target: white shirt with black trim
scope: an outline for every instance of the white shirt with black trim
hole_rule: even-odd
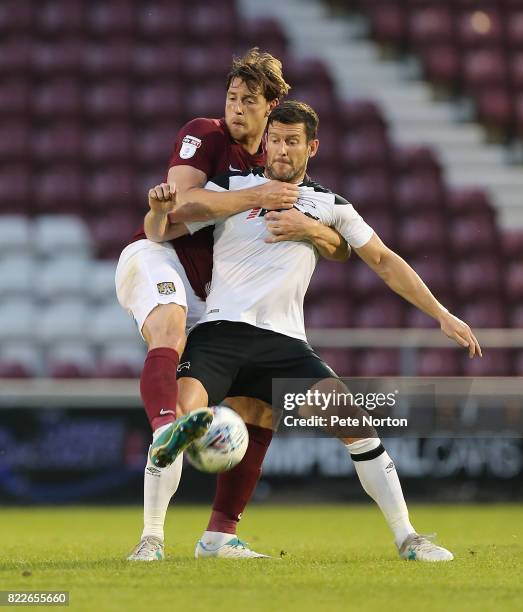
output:
[[[224,218],[186,224],[191,234],[209,225],[215,224],[212,284],[206,302],[206,311],[199,323],[221,320],[242,322],[306,341],[303,311],[303,301],[318,258],[318,253],[311,243],[287,241],[271,244],[264,241],[269,235],[264,217],[267,211],[262,208],[255,208]],[[299,185],[300,195],[295,207],[302,212],[337,230],[352,247],[359,248],[366,244],[373,235],[373,230],[362,218],[348,201],[307,179]],[[234,172],[217,177],[207,183],[205,188],[216,191],[239,190],[257,186],[269,182],[260,168],[249,172]]]

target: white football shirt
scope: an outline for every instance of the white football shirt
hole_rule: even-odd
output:
[[[209,225],[215,225],[214,236],[213,271],[210,291],[206,301],[206,311],[198,323],[221,320],[239,321],[306,341],[303,311],[303,301],[319,255],[311,243],[288,241],[271,244],[264,241],[270,234],[266,228],[265,215],[268,211],[262,208],[255,208],[226,218],[185,224],[191,234]],[[358,248],[367,243],[373,235],[373,230],[347,201],[310,180],[306,180],[299,185],[300,195],[295,207],[302,212],[328,226],[334,227],[351,246]],[[235,172],[216,177],[204,187],[215,191],[239,190],[257,186],[268,182],[261,168],[248,172]]]

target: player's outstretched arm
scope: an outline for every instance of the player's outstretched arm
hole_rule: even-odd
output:
[[[174,224],[169,221],[169,214],[175,208],[176,200],[175,186],[163,183],[149,190],[148,195],[148,200],[150,209],[145,217],[144,224],[145,233],[148,239],[157,242],[161,242],[174,239],[187,234],[188,230],[184,224]]]
[[[174,166],[169,170],[168,179],[169,184],[176,184],[177,194],[177,206],[169,215],[171,222],[186,223],[184,222],[205,221],[221,218],[258,207],[269,210],[291,208],[297,200],[299,193],[297,185],[275,181],[270,181],[262,185],[247,189],[232,191],[214,191],[203,188],[209,178],[201,170],[188,166]]]
[[[348,259],[351,252],[351,248],[339,232],[307,216],[297,209],[293,208],[282,212],[272,211],[265,215],[269,235],[264,241],[268,243],[274,243],[284,241],[309,241],[315,246],[321,256],[329,260],[342,262]]]
[[[418,308],[438,321],[443,332],[460,345],[468,348],[469,357],[482,356],[481,348],[476,338],[468,325],[453,315],[439,303],[419,276],[400,256],[384,245],[378,236],[374,233],[371,239],[364,246],[355,249],[358,255],[378,274],[391,289]]]

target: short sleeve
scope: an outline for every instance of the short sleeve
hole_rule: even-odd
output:
[[[359,248],[365,245],[372,237],[374,231],[363,219],[349,202],[336,194],[335,199],[333,214],[334,227],[345,239],[349,245],[355,248]]]
[[[202,229],[216,224],[220,222],[220,219],[211,219],[204,221],[186,222],[185,225],[191,235]],[[204,187],[206,189],[221,192],[228,190],[212,181],[208,181]]]
[[[226,147],[226,136],[218,124],[213,119],[197,118],[184,125],[177,134],[174,150],[169,163],[169,168],[180,165],[188,165],[202,171],[207,178],[215,176],[218,158]]]

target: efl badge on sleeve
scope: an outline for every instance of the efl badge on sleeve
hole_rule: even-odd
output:
[[[182,144],[179,155],[183,159],[188,159],[193,157],[197,150],[201,145],[201,139],[188,135],[187,135],[182,139]]]
[[[171,295],[175,293],[176,291],[175,286],[173,282],[161,282],[157,284],[158,292],[159,290],[160,295]]]

